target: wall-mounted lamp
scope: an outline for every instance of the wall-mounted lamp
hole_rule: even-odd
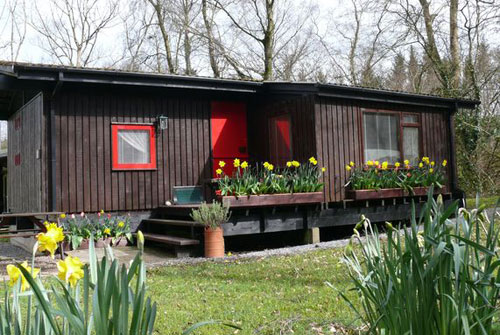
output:
[[[163,115],[158,115],[156,119],[156,124],[157,130],[166,130],[168,127],[168,117]]]

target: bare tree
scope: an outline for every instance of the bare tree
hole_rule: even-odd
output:
[[[97,52],[97,45],[98,39],[104,29],[110,26],[116,17],[118,5],[116,0],[108,0],[104,1],[94,0],[47,0],[42,8],[35,5],[35,12],[31,21],[31,24],[41,37],[40,47],[45,50],[48,54],[62,64],[67,64],[75,66],[88,66],[99,59]]]
[[[0,27],[0,51],[4,50],[8,55],[8,59],[15,62],[18,58],[27,35],[27,19],[26,4],[24,0],[6,0],[0,10],[0,22],[4,21],[4,25]]]

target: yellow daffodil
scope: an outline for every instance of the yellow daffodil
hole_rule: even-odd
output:
[[[433,167],[432,169],[431,167],[429,170],[430,173],[433,173],[434,171]]]
[[[446,167],[447,163],[447,160],[443,160],[442,165],[444,167]]]
[[[292,165],[295,167],[299,167],[300,165],[301,164],[297,161],[292,161]]]
[[[63,219],[67,218],[66,217],[66,215],[67,214],[64,213],[60,214],[60,218]]]
[[[435,162],[433,160],[430,164],[431,166],[435,166]]]
[[[399,168],[400,167],[400,163],[398,162],[396,162],[395,165],[396,168]]]
[[[9,286],[12,287],[18,282],[19,278],[21,278],[21,291],[25,291],[28,287],[29,285],[26,279],[22,274],[21,270],[16,266],[11,264],[9,264],[6,268],[9,278]],[[28,265],[26,261],[20,265],[24,268],[31,274],[33,278],[36,278],[41,269],[37,268],[31,269]]]
[[[105,228],[103,232],[105,235],[110,235],[111,233],[111,232],[110,228]]]
[[[290,161],[289,161],[286,163],[287,167],[291,167],[292,166],[292,162]]]
[[[424,156],[423,158],[422,156],[422,162],[427,163],[425,164],[429,164],[429,157]]]
[[[389,162],[385,161],[382,163],[382,169],[385,170],[388,168],[388,163]]]
[[[225,168],[226,163],[223,161],[219,161],[219,167],[223,168],[224,166]]]
[[[57,243],[64,241],[63,227],[58,227],[56,223],[46,224],[47,231],[45,233],[41,233],[37,235],[37,239],[39,244],[38,250],[41,252],[46,251],[50,252],[52,258],[54,258],[54,255],[57,248]]]
[[[219,168],[219,169],[216,170],[216,174],[219,175],[221,175],[223,172],[223,170]]]
[[[421,161],[419,164],[419,168],[422,168],[423,167],[423,163]]]
[[[377,167],[378,166],[380,165],[379,161],[375,161],[374,163]]]
[[[322,167],[322,169],[321,169],[323,173],[326,172],[326,167]]]
[[[346,165],[345,167],[347,171],[350,171],[351,170],[351,166],[350,165]]]
[[[123,228],[125,224],[123,221],[120,221],[117,226],[120,228]]]
[[[263,163],[263,167],[267,169],[267,168],[270,164],[270,163],[266,161],[266,162]]]
[[[236,158],[235,160],[234,158],[233,164],[235,168],[240,167],[240,160]]]
[[[310,157],[309,160],[309,162],[313,165],[317,165],[317,161],[314,157]]]
[[[241,163],[241,168],[245,169],[249,166],[247,161],[245,161]]]
[[[404,163],[407,167],[410,163],[409,160],[404,160]]]
[[[356,166],[354,165],[356,164],[352,161],[350,161],[349,165],[352,167]]]
[[[82,279],[84,275],[83,267],[84,265],[78,257],[66,256],[65,260],[61,260],[57,263],[57,267],[59,272],[58,275],[59,279],[65,282],[70,284],[71,287],[75,287],[78,280]]]
[[[366,162],[366,165],[369,166],[373,166],[373,162],[374,161],[370,160]]]
[[[271,171],[274,169],[274,165],[273,164],[269,164],[267,167],[268,170]]]

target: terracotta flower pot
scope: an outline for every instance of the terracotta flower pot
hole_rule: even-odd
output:
[[[221,227],[215,228],[216,229],[207,227],[204,232],[205,242],[205,257],[210,258],[224,257],[224,250],[225,252],[224,243],[223,230]]]

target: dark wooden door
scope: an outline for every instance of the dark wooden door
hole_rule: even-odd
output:
[[[237,102],[212,102],[211,107],[212,150],[213,168],[213,176],[215,176],[215,172],[219,167],[219,162],[223,160],[226,164],[223,169],[226,174],[231,175],[233,170],[233,160],[237,158],[243,160],[248,159],[247,138],[247,125],[246,104]]]
[[[42,134],[43,97],[40,93],[18,110],[8,121],[8,189],[7,210],[14,213],[31,212],[40,212],[44,210],[42,203],[42,158],[41,160]]]

